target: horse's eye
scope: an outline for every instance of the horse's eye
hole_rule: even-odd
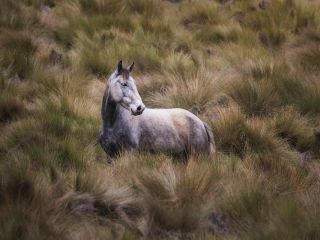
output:
[[[121,83],[122,86],[127,86],[127,83]]]

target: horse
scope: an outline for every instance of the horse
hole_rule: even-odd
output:
[[[122,61],[119,61],[117,68],[109,77],[102,101],[101,115],[102,119],[102,125],[100,129],[100,136],[99,140],[100,144],[103,149],[111,159],[117,155],[122,150],[134,150],[152,152],[164,152],[175,155],[184,155],[189,156],[192,152],[211,155],[215,153],[215,145],[212,131],[208,125],[192,113],[184,109],[177,108],[165,109],[158,109],[146,108],[140,96],[136,86],[136,82],[131,75],[133,69],[134,63],[126,68],[122,67]]]

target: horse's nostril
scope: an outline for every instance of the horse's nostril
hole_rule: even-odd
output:
[[[137,109],[137,111],[141,111],[142,107],[140,106],[138,106]]]

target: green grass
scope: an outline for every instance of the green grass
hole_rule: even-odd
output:
[[[17,117],[22,115],[25,111],[26,110],[22,99],[19,95],[15,95],[16,92],[19,92],[19,88],[18,88],[17,84],[14,83],[14,81],[6,81],[5,78],[1,78],[0,81],[1,90],[0,93],[0,122],[3,122],[10,121],[17,118]]]
[[[319,219],[320,99],[319,70],[320,14],[318,2],[298,0],[193,1],[121,0],[42,0],[8,1],[1,2],[0,18],[0,239],[220,239],[320,239]],[[149,107],[181,107],[193,112],[212,127],[218,153],[212,158],[199,155],[190,156],[185,163],[163,153],[123,152],[110,164],[98,143],[101,101],[109,74],[113,72],[120,58],[127,64],[135,62],[134,76],[144,103]]]
[[[195,24],[216,24],[222,21],[222,16],[220,13],[218,5],[212,2],[206,1],[204,2],[198,2],[195,4],[191,4],[185,7],[185,12],[186,12],[184,17],[183,22],[187,25],[194,23]]]
[[[213,43],[218,44],[228,42],[234,42],[238,40],[239,38],[239,34],[236,28],[233,28],[221,26],[219,27],[213,27],[215,28],[210,27],[202,28],[196,36],[197,38],[205,43]]]
[[[1,57],[0,64],[4,70],[8,71],[8,75],[12,76],[16,75],[22,79],[27,77],[32,71],[33,66],[32,55],[36,52],[36,47],[34,43],[30,34],[21,32],[9,31],[4,31],[0,40],[2,46],[1,51]]]
[[[289,144],[293,147],[299,149],[297,150],[303,151],[309,148],[313,143],[314,145],[315,138],[312,125],[308,121],[308,120],[302,117],[296,112],[290,108],[288,109],[282,109],[274,118],[271,124],[278,136],[287,140]]]
[[[147,208],[153,220],[153,228],[158,228],[166,230],[179,230],[188,232],[197,230],[202,219],[206,216],[206,212],[211,208],[213,203],[210,195],[214,193],[217,178],[214,167],[211,163],[199,163],[189,162],[187,166],[175,166],[171,163],[164,164],[161,169],[148,173],[142,173],[138,175],[137,186],[143,197]]]

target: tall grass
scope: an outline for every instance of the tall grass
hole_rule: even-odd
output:
[[[137,186],[142,195],[145,200],[145,204],[153,219],[153,228],[157,228],[167,230],[180,230],[188,232],[193,231],[200,227],[201,220],[207,216],[207,211],[211,208],[212,200],[210,196],[214,193],[216,176],[215,170],[211,163],[203,163],[197,164],[193,162],[189,162],[187,166],[175,166],[171,163],[163,165],[159,170],[148,173],[143,173],[138,176]]]
[[[32,37],[27,33],[11,31],[4,31],[0,40],[2,46],[1,53],[1,59],[0,61],[2,68],[7,70],[10,76],[18,75],[18,77],[22,78],[26,78],[33,68],[32,57],[36,50],[36,46],[33,42]]]
[[[244,1],[185,1],[131,0],[127,1],[103,0],[43,0],[11,1],[3,0],[0,10],[0,239],[272,239],[319,239],[319,187],[320,127],[319,42],[319,2],[298,0]],[[181,107],[193,112],[212,127],[217,148],[216,157],[193,155],[185,162],[163,153],[122,152],[110,164],[98,143],[101,101],[109,74],[113,73],[120,58],[127,63],[135,62],[133,74],[146,107]]]

